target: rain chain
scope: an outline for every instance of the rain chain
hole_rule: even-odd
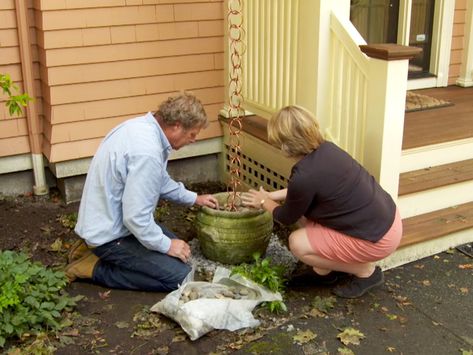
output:
[[[242,12],[243,4],[243,0],[228,0],[228,30],[230,61],[229,76],[229,105],[228,109],[229,125],[229,168],[230,180],[227,189],[229,193],[227,203],[227,210],[236,211],[239,197],[238,190],[241,184],[241,158],[240,135],[242,128],[242,122],[244,115],[242,89],[242,58],[245,47],[242,38],[244,34],[243,25],[243,16]]]

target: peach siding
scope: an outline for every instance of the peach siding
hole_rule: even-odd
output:
[[[20,91],[23,91],[23,82],[16,16],[14,0],[0,0],[0,73],[8,73],[18,87]],[[28,128],[27,121],[24,114],[20,116],[10,116],[5,105],[6,96],[0,93],[0,157],[27,153],[31,152],[28,137]],[[33,3],[29,0],[29,17],[31,29],[31,35],[32,51],[34,63],[35,93],[36,97],[35,102],[38,108],[38,113],[41,114],[42,110],[42,102],[41,98],[39,66],[36,46],[33,9]]]
[[[448,85],[454,85],[459,76],[463,52],[464,43],[464,29],[465,25],[466,5],[466,0],[456,0],[455,3],[454,24],[453,27],[452,40],[450,61],[449,72]]]
[[[50,163],[92,156],[104,135],[114,126],[126,119],[156,109],[160,102],[176,91],[189,90],[196,94],[203,102],[211,122],[208,128],[200,133],[199,140],[222,135],[217,119],[218,110],[222,108],[224,100],[223,47],[223,0],[197,0],[35,0],[35,19],[38,35],[39,57],[44,101],[43,150]]]

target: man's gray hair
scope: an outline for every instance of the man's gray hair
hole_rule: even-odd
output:
[[[200,100],[192,94],[187,92],[183,92],[175,96],[170,97],[159,106],[158,110],[155,114],[155,117],[160,117],[162,121],[165,125],[170,126],[179,123],[186,129],[197,127],[205,128],[208,124],[208,121],[206,113]]]

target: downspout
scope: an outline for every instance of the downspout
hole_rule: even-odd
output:
[[[32,165],[33,169],[34,179],[33,191],[34,195],[44,195],[48,193],[48,186],[46,182],[44,164],[41,149],[41,128],[38,114],[35,102],[26,105],[26,115],[28,130],[28,134],[31,152]],[[25,90],[30,96],[35,97],[32,55],[31,46],[29,35],[30,28],[28,22],[27,5],[28,1],[20,0],[15,0],[17,24],[23,81]]]

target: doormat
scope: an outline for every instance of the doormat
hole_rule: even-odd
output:
[[[410,92],[412,91],[407,91],[406,96],[406,103],[405,112],[410,112],[419,111],[438,108],[445,107],[454,105],[451,102],[444,100],[421,94]]]

